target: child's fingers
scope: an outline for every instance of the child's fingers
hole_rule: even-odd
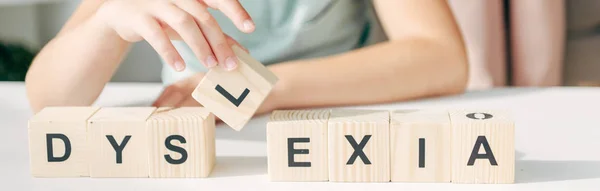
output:
[[[227,40],[227,44],[228,43],[230,47],[233,46],[237,46],[241,48],[245,51],[249,53],[249,50],[234,39],[228,35],[225,35]]]
[[[224,13],[236,26],[239,30],[246,33],[250,33],[254,31],[255,25],[250,16],[245,9],[238,0],[204,0],[207,4],[213,8],[217,9]]]
[[[153,14],[168,25],[177,32],[190,48],[194,53],[197,58],[208,68],[211,68],[217,65],[215,57],[212,50],[192,15],[176,6],[170,3],[167,3],[161,7],[157,7]]]
[[[216,57],[221,66],[228,70],[232,70],[236,68],[238,63],[232,50],[230,46],[227,46],[227,41],[225,35],[222,31],[219,25],[212,15],[208,11],[206,5],[202,4],[197,1],[183,0],[173,0],[174,3],[194,17],[206,39],[210,45],[212,51]]]
[[[138,23],[137,27],[135,27],[136,32],[145,39],[166,62],[177,71],[182,71],[185,69],[185,65],[181,57],[162,28],[156,20],[152,18],[148,17],[143,17]]]

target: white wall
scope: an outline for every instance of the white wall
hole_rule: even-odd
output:
[[[40,49],[46,43],[55,36],[77,6],[79,4],[79,0],[73,1],[65,1],[33,5],[22,4],[18,5],[4,5],[0,2],[0,40],[4,41],[19,42],[24,43],[35,49]],[[113,81],[126,82],[160,82],[160,73],[161,67],[159,58],[146,42],[135,44],[128,56],[112,79]]]

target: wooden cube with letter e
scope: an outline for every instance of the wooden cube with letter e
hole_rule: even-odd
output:
[[[146,125],[146,120],[152,115],[156,108],[152,107],[142,107],[112,108],[108,107],[99,109],[88,121],[88,133],[90,172],[90,177],[148,177],[148,147]]]
[[[505,183],[514,183],[515,167],[514,123],[506,111],[502,111],[459,110],[450,112],[450,117],[452,125],[452,183],[488,183],[492,184]]]
[[[148,142],[149,153],[148,157],[149,167],[149,176],[152,178],[194,178],[207,177],[212,170],[215,164],[215,117],[204,108],[200,107],[183,107],[181,108],[158,108],[156,112],[147,120]]]
[[[232,48],[239,60],[239,66],[233,71],[227,71],[221,67],[216,67],[210,70],[200,82],[192,94],[193,98],[213,113],[229,126],[238,131],[250,120],[258,108],[268,95],[277,81],[277,77],[264,66],[239,47],[233,46]]]
[[[402,110],[392,112],[391,117],[390,137],[391,153],[391,182],[451,182],[451,127],[449,115],[447,111],[426,110]]]
[[[338,109],[332,111],[328,123],[329,180],[337,182],[390,182],[390,159],[389,130],[390,116],[389,111],[359,110]]]
[[[329,110],[287,110],[283,111],[274,111],[271,116],[270,120],[267,124],[268,173],[271,181],[328,181],[328,172],[327,149],[328,145],[327,138],[327,122],[330,112]]]
[[[87,120],[100,108],[94,107],[46,107],[30,119],[28,124],[29,138],[30,166],[33,177],[76,177],[89,176],[87,149],[88,145],[86,136],[87,128]]]

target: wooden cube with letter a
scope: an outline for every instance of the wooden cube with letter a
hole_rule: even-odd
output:
[[[86,132],[87,124],[87,120],[100,108],[94,107],[46,107],[30,119],[28,124],[29,138],[30,164],[31,172],[34,177],[72,177],[89,176],[88,165]]]
[[[506,112],[500,111],[463,110],[450,112],[452,127],[452,183],[514,183],[515,167],[514,122]]]
[[[391,115],[390,139],[391,163],[391,182],[451,182],[451,127],[449,115],[447,111],[422,110],[405,110],[403,111],[394,111]]]
[[[229,126],[239,131],[251,118],[270,92],[277,81],[277,77],[259,62],[254,59],[247,53],[237,46],[232,46],[233,50],[237,56],[239,61],[239,66],[233,71],[227,71],[221,67],[216,67],[210,70],[200,82],[192,94],[193,98],[213,113]]]
[[[147,121],[148,141],[149,153],[148,157],[149,165],[149,176],[152,178],[194,178],[207,177],[212,170],[215,164],[215,117],[204,108],[200,107],[183,107],[181,108],[159,108]]]
[[[271,116],[270,120],[267,124],[268,171],[269,176],[271,181],[328,181],[327,123],[330,112],[329,110],[287,110],[285,111],[274,111]]]
[[[88,129],[90,172],[90,177],[148,177],[148,147],[146,125],[146,121],[156,109],[152,107],[129,107],[127,108],[102,108],[95,113],[88,121]]]
[[[329,180],[339,182],[390,182],[390,162],[389,131],[390,115],[388,111],[358,110],[345,110],[332,110],[328,124]]]

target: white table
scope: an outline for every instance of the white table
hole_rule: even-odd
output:
[[[227,128],[217,128],[217,164],[209,179],[122,179],[62,178],[31,178],[29,170],[27,120],[32,115],[27,102],[24,85],[20,83],[0,83],[0,190],[100,190],[104,191],[157,190],[282,190],[300,190],[304,191],[329,190],[357,191],[362,190],[478,190],[600,190],[600,88],[554,88],[498,89],[480,92],[472,92],[458,96],[365,107],[381,109],[432,108],[474,108],[509,109],[515,117],[516,129],[516,184],[500,185],[472,185],[441,183],[358,183],[304,182],[295,183],[269,182],[266,174],[267,170],[265,127],[267,120],[265,116],[252,120],[240,133]],[[104,106],[133,106],[148,105],[161,91],[160,84],[109,84],[95,105]]]

